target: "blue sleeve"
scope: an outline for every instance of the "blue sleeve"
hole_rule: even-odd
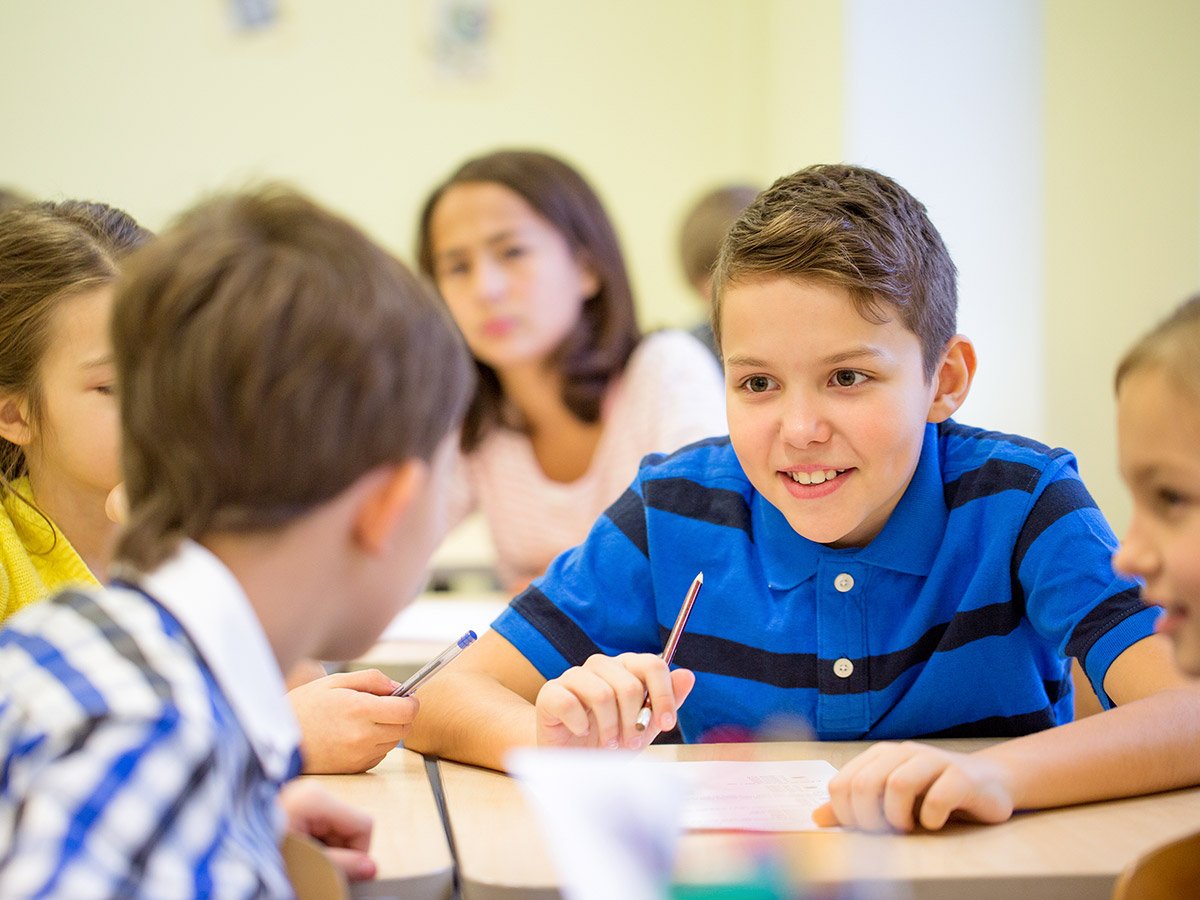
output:
[[[1054,644],[1061,654],[1079,659],[1103,707],[1114,705],[1104,689],[1104,679],[1113,661],[1128,647],[1151,634],[1159,611],[1142,602],[1138,582],[1115,574],[1110,561],[1117,544],[1113,532],[1080,479],[1072,455],[1060,456],[1044,473],[1016,542],[1012,567],[1025,600],[1027,616],[1038,633]]]
[[[548,679],[558,677],[568,668],[582,664],[592,654],[616,655],[623,652],[659,652],[661,648],[646,535],[646,518],[639,479],[596,521],[584,543],[557,556],[544,575],[514,599],[492,627],[510,642]]]

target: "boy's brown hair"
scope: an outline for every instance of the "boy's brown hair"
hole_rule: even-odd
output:
[[[892,306],[905,326],[920,339],[926,379],[931,378],[947,342],[956,332],[957,292],[955,267],[924,206],[895,181],[871,169],[842,164],[813,165],[776,181],[751,204],[731,228],[725,240],[714,273],[713,330],[720,346],[720,309],[724,292],[731,283],[779,277],[822,281],[848,289],[859,314],[872,321],[887,321]]]
[[[1119,363],[1115,377],[1114,386],[1118,391],[1126,377],[1136,371],[1159,367],[1168,372],[1179,385],[1200,399],[1200,294],[1196,294],[1184,301],[1168,316],[1134,344]]]
[[[525,150],[499,150],[467,161],[431,193],[423,208],[419,223],[417,258],[421,272],[434,279],[436,272],[430,228],[435,207],[445,192],[459,183],[495,183],[515,192],[560,233],[576,256],[595,270],[600,286],[596,293],[584,301],[579,321],[554,352],[554,363],[561,374],[563,402],[578,419],[591,424],[600,420],[603,399],[610,384],[620,376],[640,338],[636,317],[632,289],[615,230],[596,192],[582,175],[565,161],[544,152]],[[476,359],[478,386],[468,410],[462,433],[462,447],[467,453],[476,448],[493,426],[523,427],[521,422],[513,421],[495,370]]]
[[[185,214],[169,231],[131,257],[114,306],[113,338],[122,425],[122,455],[130,515],[118,545],[116,557],[146,571],[167,558],[181,540],[219,531],[263,531],[280,527],[334,497],[372,468],[413,458],[430,460],[445,435],[458,424],[473,384],[467,353],[452,322],[434,296],[398,261],[349,223],[283,187],[214,199]]]

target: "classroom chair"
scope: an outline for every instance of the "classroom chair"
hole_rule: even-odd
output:
[[[1113,900],[1177,900],[1200,895],[1200,831],[1151,850],[1129,864],[1120,875],[1114,887]]]
[[[295,892],[297,900],[349,900],[350,896],[348,884],[344,874],[327,857],[315,840],[289,832],[285,837],[281,848],[287,874]]]

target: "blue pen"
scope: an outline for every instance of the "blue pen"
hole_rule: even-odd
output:
[[[476,632],[470,630],[436,657],[422,667],[413,675],[394,690],[390,696],[409,696],[426,680],[435,674],[477,639]]]

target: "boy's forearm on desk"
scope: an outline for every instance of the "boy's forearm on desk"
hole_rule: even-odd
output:
[[[529,702],[492,679],[471,673],[446,671],[436,679],[430,681],[420,692],[421,709],[405,742],[406,747],[420,753],[433,754],[443,758],[503,770],[505,753],[514,747],[532,745],[536,739],[535,709]]]
[[[1014,804],[1017,809],[1034,809],[1138,795],[1200,784],[1200,688],[1181,688],[1156,694],[1073,723],[1002,743],[977,752],[1001,764],[1009,774]]]

